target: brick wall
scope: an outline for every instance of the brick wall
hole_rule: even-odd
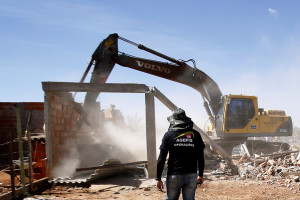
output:
[[[17,121],[16,114],[14,106],[15,103],[0,103],[0,144],[4,143],[8,141],[8,136],[9,132],[11,134],[13,138],[17,137]]]
[[[51,140],[50,146],[51,150],[51,168],[48,173],[52,173],[51,170],[57,168],[61,164],[63,164],[66,159],[70,157],[74,149],[77,148],[77,140],[76,136],[78,131],[77,122],[79,118],[79,114],[73,109],[71,100],[70,102],[71,97],[71,93],[65,93],[64,98],[55,95],[49,92],[49,120],[48,118],[49,124],[49,132]],[[52,174],[47,174],[50,176]]]
[[[25,115],[24,119],[26,119],[24,128],[25,127],[26,127],[28,117],[31,112],[31,117],[28,129],[31,133],[42,133],[44,132],[43,128],[44,122],[44,103],[42,102],[24,102],[23,105],[24,111],[24,115]]]
[[[16,110],[14,106],[17,103],[20,105],[21,124],[22,130],[22,136],[24,136],[27,124],[28,118],[31,112],[31,117],[30,122],[27,130],[33,133],[43,133],[44,115],[44,102],[0,102],[0,145],[9,141],[9,135],[10,133],[13,139],[18,137],[17,128],[17,121]],[[0,152],[2,159],[0,159],[0,167],[8,165],[8,160],[6,155],[4,155],[8,153],[8,147],[8,145],[0,146]],[[13,151],[18,152],[18,145],[14,143],[13,147]],[[18,154],[16,153],[14,155],[14,159],[18,159]],[[25,150],[27,145],[24,145]]]

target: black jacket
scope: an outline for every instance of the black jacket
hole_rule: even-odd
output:
[[[160,180],[164,166],[166,158],[169,152],[168,169],[168,175],[177,174],[197,173],[197,165],[198,169],[199,176],[203,176],[203,172],[205,163],[203,152],[205,146],[201,137],[200,133],[193,129],[187,128],[188,129],[183,129],[175,131],[170,130],[166,132],[162,140],[162,143],[160,147],[160,154],[158,159],[157,168],[157,180]]]

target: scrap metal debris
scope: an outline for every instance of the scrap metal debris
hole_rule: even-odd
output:
[[[98,180],[107,177],[117,175],[124,172],[130,172],[135,171],[134,176],[138,174],[142,171],[143,172],[145,177],[147,177],[147,173],[146,166],[144,166],[148,163],[145,161],[136,162],[128,163],[124,163],[122,164],[119,160],[115,159],[111,159],[104,161],[103,165],[95,167],[77,168],[75,174],[71,177],[61,177],[55,178],[49,181],[50,182],[58,186],[78,187],[90,187],[92,181]]]

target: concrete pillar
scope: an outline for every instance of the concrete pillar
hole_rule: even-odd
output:
[[[146,137],[147,151],[148,171],[148,178],[155,178],[156,174],[156,167],[157,163],[156,154],[156,136],[155,117],[154,97],[154,95],[151,91],[151,93],[145,93],[146,114]]]
[[[46,159],[47,157],[46,164],[46,174],[48,178],[52,178],[52,173],[51,175],[52,167],[52,158],[51,143],[50,118],[50,100],[50,96],[48,92],[45,92],[44,99],[44,118],[45,130],[46,148]]]

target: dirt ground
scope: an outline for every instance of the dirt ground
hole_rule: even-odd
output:
[[[6,193],[10,191],[11,183],[11,178],[9,174],[4,172],[0,171],[0,195]],[[14,178],[14,183],[16,187],[22,186],[21,181],[20,175],[16,175],[15,180]],[[25,183],[28,183],[29,181],[29,180],[26,176],[25,178]]]
[[[259,200],[284,199],[293,200],[300,199],[300,183],[290,182],[280,178],[265,181],[247,180],[233,180],[233,178],[222,177],[206,176],[203,184],[197,188],[196,195],[196,199],[222,200],[226,199],[235,200],[245,199],[246,200]],[[25,199],[29,200],[38,199],[87,199],[128,200],[134,200],[165,199],[165,192],[158,191],[155,186],[155,180],[139,179],[135,179],[131,177],[117,177],[113,178],[105,179],[94,183],[88,188],[75,187],[75,188],[60,186],[53,186],[50,190],[44,191],[42,195],[38,195]]]
[[[245,199],[246,200],[270,200],[277,199],[300,200],[300,182],[294,182],[289,179],[275,177],[272,179],[263,181],[253,180],[241,180],[237,177],[206,175],[204,183],[196,189],[196,199],[222,200],[226,199],[235,200]],[[165,199],[166,193],[158,191],[156,187],[155,188],[156,181],[152,179],[137,178],[125,176],[120,176],[98,180],[97,182],[93,182],[90,188],[58,186],[54,186],[49,190],[44,191],[42,194],[24,198],[28,200],[46,200],[75,199],[73,200],[86,199],[129,200],[140,200]],[[0,173],[1,182],[0,189],[2,194],[9,191],[8,185],[10,185],[10,176],[5,173]],[[20,185],[16,179],[16,185]]]

